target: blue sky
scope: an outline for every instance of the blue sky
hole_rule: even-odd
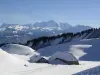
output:
[[[78,24],[89,25],[95,27],[100,27],[100,0],[0,0],[0,22],[9,23],[15,23],[20,24],[33,23],[37,21],[44,21],[53,20],[61,22],[68,22],[70,24],[74,25]]]

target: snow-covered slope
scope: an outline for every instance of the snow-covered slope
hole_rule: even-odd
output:
[[[1,49],[0,50],[0,75],[21,75],[18,73],[24,70],[34,69],[47,66],[47,65],[31,64],[28,62],[28,61],[20,59],[11,54],[10,54],[5,51]],[[29,68],[26,67],[30,66],[29,67]]]
[[[10,54],[6,52],[1,49],[0,50],[0,73],[3,73],[1,72],[6,73],[9,71],[10,72],[11,71],[15,71],[15,70],[24,68],[24,65],[27,64],[28,64],[28,62],[23,60],[21,60],[18,58],[17,58]],[[12,69],[10,69],[10,67],[15,68],[14,70]]]
[[[82,40],[74,40],[71,42],[67,43],[54,46],[51,46],[44,48],[38,50],[39,53],[44,56],[50,56],[55,53],[59,51],[61,52],[66,51],[68,51],[72,53],[75,57],[80,59],[80,60],[95,61],[99,61],[100,60],[99,56],[100,58],[100,54],[99,47],[100,49],[99,43],[100,45],[100,39],[84,39]]]
[[[75,39],[71,42],[67,43],[54,46],[50,46],[45,48],[39,49],[38,51],[40,54],[41,55],[49,57],[50,56],[53,54],[56,55],[58,57],[64,58],[63,55],[66,56],[66,53],[63,54],[62,52],[67,52],[71,53],[75,56],[81,60],[89,60],[87,61],[79,61],[80,63],[80,65],[58,65],[44,64],[30,63],[26,60],[20,59],[22,57],[19,52],[22,51],[21,53],[22,55],[26,54],[27,50],[30,53],[31,49],[27,47],[22,46],[21,44],[21,46],[14,44],[15,45],[11,44],[8,44],[14,48],[11,48],[11,50],[8,48],[9,46],[7,45],[8,51],[10,51],[12,52],[6,53],[7,49],[5,50],[0,49],[0,75],[63,75],[61,74],[66,75],[71,75],[75,74],[77,75],[84,74],[82,75],[87,74],[97,74],[99,75],[100,74],[99,70],[100,71],[98,66],[100,66],[100,60],[99,56],[100,58],[99,52],[100,54],[99,47],[100,39],[92,39],[76,40]],[[13,50],[19,51],[17,52],[13,52]],[[31,52],[32,53],[34,54],[34,51]],[[57,54],[54,54],[54,53],[58,52]],[[61,53],[60,55],[59,53],[60,51]],[[5,47],[6,49],[6,46],[2,46]],[[95,66],[96,68],[96,69],[94,68]],[[32,59],[34,59],[33,57]],[[19,56],[16,56],[17,55]],[[92,61],[89,61],[90,60]]]
[[[84,72],[81,73],[81,71],[87,70],[86,74],[90,74],[96,72],[94,73],[99,75],[100,73],[98,72],[99,68],[96,66],[99,66],[100,64],[100,62],[91,62],[87,61],[89,62],[80,61],[80,65],[69,65],[71,66],[65,65],[55,65],[45,64],[41,64],[29,63],[26,61],[20,60],[20,59],[13,56],[13,55],[6,52],[1,49],[0,50],[0,75],[62,75],[60,74],[67,75],[77,74],[76,75],[78,74],[76,73],[80,74],[84,74]],[[97,67],[98,69],[93,69],[91,73],[91,68],[94,68],[92,67]],[[90,68],[90,72],[89,70]]]
[[[4,62],[8,62],[6,64],[8,64],[17,62],[20,62],[18,61],[23,62],[17,58],[6,52],[1,49],[0,50],[0,65],[3,64],[5,64]]]
[[[89,70],[90,69],[89,73],[88,72],[85,74],[91,74],[93,71],[94,73],[93,74],[98,74],[99,75],[100,73],[99,74],[98,69],[100,71],[98,67],[100,64],[100,62],[90,62],[84,61],[86,62],[82,61],[81,64],[82,65],[69,65],[71,66],[65,65],[66,66],[62,65],[56,65],[58,66],[54,65],[52,65],[44,66],[47,64],[40,64],[43,65],[42,67],[34,69],[27,70],[18,72],[16,72],[16,74],[21,75],[63,75],[61,74],[66,75],[74,75],[72,74],[81,75],[86,75],[83,73],[77,73],[88,69]],[[95,68],[93,67],[97,67],[97,69],[93,69],[93,70],[91,73],[91,68]]]

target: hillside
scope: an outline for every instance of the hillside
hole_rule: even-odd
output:
[[[31,47],[32,48],[37,50],[41,48],[43,48],[49,46],[55,46],[55,45],[67,43],[73,40],[82,39],[86,39],[93,38],[89,36],[95,36],[95,32],[96,32],[100,29],[92,29],[94,28],[90,29],[76,33],[64,33],[60,35],[54,36],[50,36],[48,37],[46,36],[35,39],[34,39],[27,41],[27,44],[26,45]],[[98,33],[97,36],[100,36]],[[97,38],[99,37],[94,37]]]
[[[100,73],[100,67],[99,69],[100,64],[99,59],[100,61],[99,55],[100,57],[99,52],[99,47],[100,46],[96,45],[100,43],[99,39],[86,39],[82,40],[73,40],[73,42],[71,42],[67,43],[54,46],[50,46],[45,48],[39,49],[37,53],[39,52],[41,56],[47,57],[46,58],[51,56],[53,54],[57,52],[59,53],[59,51],[64,53],[65,55],[65,52],[69,52],[73,54],[77,59],[79,58],[79,63],[81,64],[77,65],[55,65],[40,63],[41,64],[37,63],[30,63],[26,60],[24,60],[22,59],[22,55],[16,54],[18,55],[12,54],[8,53],[4,50],[0,50],[0,58],[1,62],[0,67],[0,74],[3,75],[34,75],[32,74],[37,75],[56,75],[54,74],[61,75],[63,72],[63,75],[73,75],[73,74],[77,75],[84,74],[82,75],[87,74],[97,74],[99,75]],[[13,50],[17,50],[19,46],[20,48],[21,46],[21,50],[22,50],[25,54],[27,49],[29,49],[29,48],[28,46],[26,50],[25,48],[25,47],[23,48],[23,46],[18,45],[9,45],[12,46],[11,48],[11,52],[12,53]],[[96,52],[97,56],[93,56],[94,52],[95,54]],[[12,49],[13,48],[13,46],[17,46],[18,47],[14,47],[16,49]],[[21,51],[19,49],[17,53]],[[84,61],[80,61],[81,60],[86,60]],[[5,47],[7,50],[6,46]],[[24,49],[25,49],[25,52],[24,51]],[[62,57],[61,55],[60,57]],[[70,59],[69,57],[68,59]],[[95,62],[94,60],[95,58]],[[98,59],[98,63],[97,61]],[[94,49],[95,48],[97,49]],[[98,51],[98,54],[97,53]],[[92,61],[89,61],[90,60]]]
[[[68,43],[56,45],[55,46],[51,46],[39,49],[38,52],[41,54],[39,55],[46,56],[50,56],[55,53],[58,52],[64,52],[65,51],[70,52],[75,56],[77,57],[75,58],[79,58],[79,60],[94,61],[99,61],[100,60],[99,55],[100,57],[100,50],[99,52],[100,45],[99,47],[100,41],[100,39],[84,39],[82,40],[74,40]],[[96,54],[95,56],[93,55]]]

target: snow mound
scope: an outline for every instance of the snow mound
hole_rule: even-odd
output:
[[[70,65],[76,65],[74,64],[79,65],[79,63],[77,59],[70,53],[66,52],[58,52],[56,53],[50,57],[49,62],[50,60],[50,64],[63,64],[61,65],[65,64]]]
[[[56,58],[65,59],[63,60],[70,61],[77,61],[77,60],[71,53],[65,52],[59,52],[55,53],[55,54],[51,56],[50,60],[54,60]]]
[[[30,47],[17,44],[7,44],[1,47],[1,48],[5,51],[12,54],[24,55],[28,55],[32,54],[35,50],[34,50],[31,48]]]

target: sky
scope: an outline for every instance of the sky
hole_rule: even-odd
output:
[[[9,23],[13,24],[11,23],[20,24],[24,24],[37,22],[44,21],[54,20],[58,22],[66,22],[70,24],[75,25],[79,24],[92,26],[95,27],[100,27],[100,0],[0,0],[0,23]]]

